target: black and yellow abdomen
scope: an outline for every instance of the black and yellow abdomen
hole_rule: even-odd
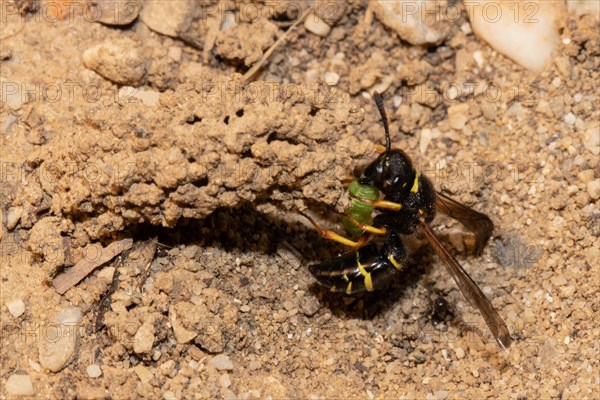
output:
[[[380,289],[389,283],[391,278],[397,271],[401,270],[406,260],[406,248],[396,233],[390,233],[383,244],[372,242],[360,248],[341,255],[327,262],[310,265],[309,270],[320,284],[329,288],[333,292],[341,292],[347,295]]]

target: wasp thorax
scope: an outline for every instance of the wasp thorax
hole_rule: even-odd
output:
[[[378,158],[368,165],[359,179],[360,183],[378,187],[384,193],[393,192],[397,193],[405,190],[410,190],[414,180],[416,172],[409,157],[402,150],[391,150],[390,152],[381,154]]]

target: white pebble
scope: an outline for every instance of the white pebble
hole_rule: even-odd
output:
[[[482,68],[485,60],[481,51],[479,50],[478,50],[473,53],[473,57],[479,68]]]
[[[102,371],[99,365],[95,364],[90,364],[86,369],[86,371],[89,377],[94,378],[100,377],[102,375]]]
[[[577,103],[579,103],[582,99],[582,95],[579,93],[577,93],[573,96],[573,100]]]
[[[339,81],[340,77],[337,73],[329,71],[325,73],[325,79],[326,83],[332,86],[336,86]]]
[[[28,359],[28,363],[29,365],[34,371],[39,372],[41,371],[41,366],[36,362],[30,359]]]
[[[175,62],[179,62],[181,60],[182,54],[182,47],[172,46],[168,48],[168,50],[167,55],[169,59]]]
[[[430,143],[432,138],[432,133],[431,129],[425,128],[421,130],[421,131],[419,147],[420,153],[425,154]]]
[[[596,200],[600,198],[600,179],[596,179],[594,180],[593,180],[587,184],[587,190],[590,197],[594,200]]]
[[[225,12],[225,18],[224,18],[220,28],[221,31],[224,31],[236,25],[236,17],[234,12],[228,11],[229,12]]]
[[[486,41],[495,50],[507,56],[526,68],[538,71],[542,70],[546,64],[550,62],[552,54],[560,39],[559,34],[559,28],[557,22],[565,12],[564,2],[539,0],[531,2],[536,8],[536,23],[532,23],[525,17],[515,18],[515,11],[518,11],[520,16],[524,16],[527,11],[522,2],[485,0],[473,3],[467,10],[473,30],[478,37]]]
[[[460,28],[462,32],[466,35],[468,35],[472,33],[472,29],[470,23],[466,22],[462,24]]]
[[[226,388],[230,387],[232,382],[231,381],[228,374],[224,374],[220,376],[219,381],[222,387]]]
[[[449,87],[447,91],[447,95],[450,100],[453,100],[457,98],[459,94],[459,89],[453,85],[454,86]]]
[[[385,92],[390,86],[393,82],[393,77],[388,75],[384,76],[379,82],[370,88],[371,93],[372,92],[376,91],[380,93],[380,94]]]
[[[460,103],[462,104],[453,105],[448,108],[448,117],[450,124],[451,128],[456,130],[460,130],[467,124],[468,118],[467,119],[469,105],[464,103]]]
[[[77,325],[81,323],[83,318],[82,311],[78,307],[74,307],[66,307],[58,314],[57,318],[57,322],[67,325]]]
[[[557,88],[559,88],[562,82],[560,78],[559,77],[555,77],[552,81],[552,85]]]
[[[7,213],[6,222],[6,226],[9,231],[14,229],[18,223],[20,219],[23,212],[23,208],[21,207],[10,207]]]
[[[25,303],[20,299],[9,302],[6,305],[10,313],[13,317],[17,318],[24,314],[25,310]]]
[[[600,155],[600,135],[598,135],[598,131],[596,126],[596,128],[591,128],[584,133],[584,138],[583,143],[587,150],[591,152],[595,156]]]
[[[67,307],[60,311],[55,320],[55,324],[50,324],[48,328],[45,332],[44,340],[40,340],[39,345],[39,350],[40,364],[45,368],[53,372],[57,372],[63,369],[69,362],[76,350],[79,342],[79,329],[78,327],[82,320],[82,313],[80,309],[76,307]]]
[[[177,400],[176,394],[172,391],[165,391],[163,394],[163,399],[166,400]]]
[[[147,353],[151,350],[154,343],[154,338],[155,330],[152,321],[147,321],[138,329],[134,337],[134,352],[138,354],[143,353]]]
[[[210,365],[219,370],[233,370],[233,364],[228,356],[227,356],[223,354],[219,354],[211,359],[208,363]]]
[[[31,396],[35,394],[33,386],[29,375],[13,374],[8,379],[6,383],[6,391],[9,395],[16,396]]]
[[[573,113],[569,112],[564,118],[565,122],[570,125],[574,125],[577,119],[575,115]]]
[[[331,30],[331,27],[322,19],[313,13],[312,13],[305,19],[304,24],[305,28],[310,32],[316,35],[323,37],[327,36]]]

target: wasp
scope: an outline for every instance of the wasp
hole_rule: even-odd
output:
[[[364,169],[358,178],[353,180],[348,189],[351,197],[351,207],[343,214],[351,231],[359,234],[355,241],[330,230],[325,230],[310,216],[304,212],[300,213],[309,220],[322,237],[338,242],[354,249],[326,262],[310,265],[309,270],[319,283],[334,292],[341,292],[349,295],[384,288],[394,275],[405,266],[408,256],[402,236],[414,234],[418,229],[424,235],[469,303],[479,310],[499,346],[507,350],[511,344],[510,333],[504,321],[478,286],[452,255],[445,248],[429,225],[439,211],[458,221],[476,236],[475,253],[481,253],[493,231],[493,224],[488,216],[469,207],[436,190],[430,180],[414,166],[408,155],[400,149],[392,149],[387,116],[382,98],[376,91],[373,96],[380,114],[385,133],[386,147],[378,146],[382,153]],[[374,240],[377,236],[382,240]]]

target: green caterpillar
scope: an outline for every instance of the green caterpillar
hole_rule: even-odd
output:
[[[363,202],[357,198],[351,197],[351,206],[346,210],[345,215],[365,224],[371,225],[373,219],[372,214],[375,208],[373,205]],[[357,197],[369,200],[374,201],[379,199],[379,191],[375,186],[360,184],[357,178],[351,182],[347,190],[353,195]],[[343,219],[343,225],[348,232],[355,237],[359,237],[362,233],[361,229],[347,219]]]

